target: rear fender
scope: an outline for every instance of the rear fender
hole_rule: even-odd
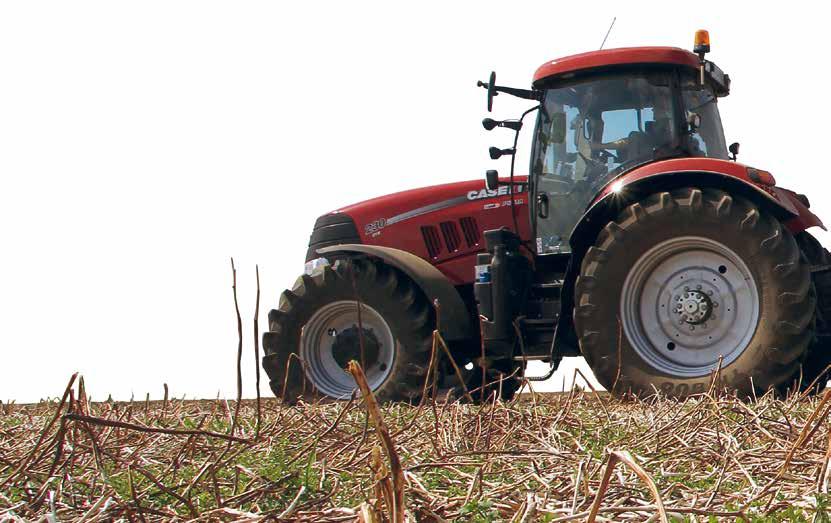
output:
[[[640,167],[617,179],[602,190],[574,229],[571,237],[572,255],[564,283],[562,295],[562,312],[559,320],[555,342],[559,347],[573,344],[574,337],[572,313],[574,305],[574,287],[586,252],[594,243],[602,228],[629,205],[653,193],[686,187],[713,188],[746,198],[784,223],[793,234],[815,226],[826,229],[820,219],[812,213],[804,201],[795,193],[775,186],[775,181],[769,173],[744,166],[735,162],[713,159],[696,158],[662,161]]]
[[[376,258],[399,270],[412,279],[432,303],[438,300],[440,307],[440,333],[447,341],[455,341],[470,338],[473,333],[468,309],[464,301],[450,280],[431,264],[419,257],[405,251],[387,247],[359,244],[344,244],[317,249],[318,253],[325,257],[336,255],[362,254]]]

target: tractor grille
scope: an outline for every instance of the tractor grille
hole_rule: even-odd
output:
[[[446,246],[449,253],[457,252],[461,241],[459,234],[458,228],[455,222],[448,221],[439,223]]]
[[[465,217],[460,220],[461,227],[467,246],[470,248],[479,246],[480,236],[477,223],[474,217]]]
[[[306,258],[306,262],[318,257],[317,249],[340,244],[357,244],[362,243],[353,219],[349,215],[341,213],[331,213],[320,217],[316,221],[310,238]]]
[[[422,226],[421,230],[429,256],[436,259],[441,251],[441,241],[435,226]]]

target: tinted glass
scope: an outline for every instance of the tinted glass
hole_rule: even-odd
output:
[[[603,182],[622,167],[650,160],[661,148],[671,148],[675,140],[676,126],[674,122],[669,76],[665,74],[629,75],[599,77],[561,88],[547,90],[538,126],[535,165],[536,174],[564,177],[574,181],[587,181],[595,185]]]

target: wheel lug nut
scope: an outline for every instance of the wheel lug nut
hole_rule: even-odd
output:
[[[702,288],[702,286],[701,285],[697,285],[696,288],[697,290],[701,290]]]
[[[695,327],[694,326],[690,326],[690,331],[694,331],[695,329]]]

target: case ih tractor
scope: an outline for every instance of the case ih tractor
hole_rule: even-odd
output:
[[[722,384],[742,395],[823,387],[831,352],[825,337],[831,329],[831,281],[828,253],[806,230],[821,225],[805,196],[778,187],[771,173],[736,162],[738,143],[727,148],[716,101],[729,93],[730,78],[704,56],[709,50],[709,35],[697,32],[694,52],[664,47],[610,49],[570,56],[545,63],[534,74],[531,90],[496,86],[494,73],[486,84],[488,111],[498,93],[526,98],[532,106],[519,120],[483,120],[485,129],[504,128],[516,132],[512,149],[490,148],[491,158],[511,155],[510,177],[489,170],[485,179],[416,189],[373,199],[323,215],[314,225],[303,274],[270,314],[263,364],[275,393],[289,402],[308,394],[343,399],[354,391],[354,381],[344,368],[350,359],[362,361],[370,386],[380,399],[412,401],[421,394],[430,365],[432,334],[438,328],[469,389],[498,381],[503,398],[516,392],[528,360],[548,361],[553,373],[563,356],[584,356],[600,383],[613,393],[688,395],[706,391],[717,368]],[[525,116],[537,113],[528,177],[513,176],[516,141]],[[459,381],[447,356],[438,363],[439,379],[448,387]]]

